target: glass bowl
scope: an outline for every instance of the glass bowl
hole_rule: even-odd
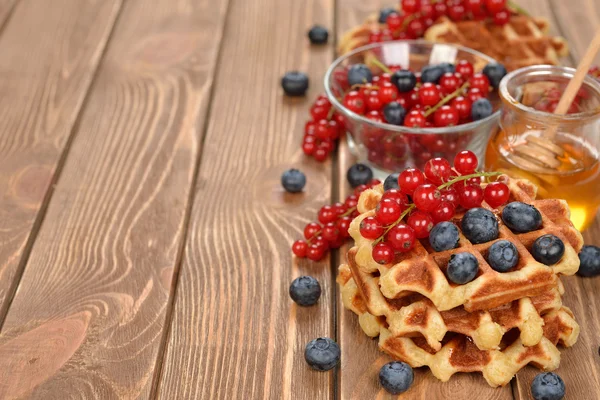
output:
[[[494,106],[494,114],[484,119],[450,127],[436,128],[411,128],[373,121],[344,107],[339,98],[345,91],[340,75],[345,73],[346,69],[353,64],[362,63],[375,56],[385,65],[398,65],[405,69],[419,71],[426,65],[431,64],[450,63],[454,64],[460,60],[465,59],[473,64],[475,72],[479,72],[494,59],[474,50],[457,45],[433,43],[421,40],[403,40],[397,41],[371,44],[357,49],[336,59],[326,73],[324,81],[325,89],[330,102],[341,115],[346,129],[349,133],[348,140],[351,151],[359,160],[373,167],[379,177],[411,167],[423,168],[425,162],[433,157],[443,157],[452,162],[457,153],[466,149],[473,151],[478,157],[482,166],[486,145],[491,134],[496,132],[500,115],[500,102],[496,91],[492,92],[488,98]],[[369,65],[375,75],[383,71],[373,65]]]

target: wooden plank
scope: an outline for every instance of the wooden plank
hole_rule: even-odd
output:
[[[600,340],[597,335],[600,330],[600,301],[597,295],[600,291],[600,277],[593,278],[565,277],[563,281],[565,286],[564,304],[571,308],[581,328],[578,342],[570,349],[561,348],[561,364],[557,372],[565,382],[567,390],[566,399],[600,399],[600,371],[598,367]],[[576,5],[560,1],[551,0],[544,4],[537,4],[529,9],[544,13],[552,19],[556,30],[568,40],[573,60],[565,60],[565,65],[576,63],[584,52],[589,42],[600,25],[600,20],[597,9],[598,2],[593,0],[579,0]],[[520,399],[532,399],[530,392],[531,382],[540,371],[532,367],[527,367],[517,375],[515,390],[516,397]],[[583,235],[587,244],[600,245],[600,215],[595,222]],[[596,63],[600,63],[600,58],[596,58]]]
[[[0,34],[1,34],[3,26],[9,17],[13,9],[13,8],[16,4],[17,0],[0,0]]]
[[[163,348],[174,283],[181,255],[201,137],[228,2],[185,0],[154,0],[150,7],[146,0],[132,0],[126,2],[78,125],[78,132],[59,180],[18,290],[8,314],[0,344],[0,398],[62,399],[67,398],[129,399],[150,397]],[[98,9],[88,9],[93,17],[98,18]],[[78,25],[94,25],[91,18],[87,23],[77,21]]]
[[[322,90],[322,78],[332,58],[333,44],[322,47],[311,47],[305,35],[311,24],[319,22],[331,28],[333,21],[333,0],[232,0],[215,87],[215,95],[203,152],[203,157],[175,305],[159,397],[166,399],[323,399],[332,397],[333,374],[310,371],[303,358],[304,345],[310,340],[320,336],[332,336],[332,292],[334,283],[328,259],[318,263],[293,260],[290,249],[291,242],[301,237],[304,225],[315,218],[318,208],[330,200],[330,163],[320,164],[303,156],[300,147],[303,129],[311,103]],[[293,278],[306,274],[314,276],[321,282],[323,294],[317,306],[306,308],[298,307],[289,299],[288,288]],[[312,80],[308,98],[297,99],[285,98],[280,88],[280,76],[292,68],[307,72]],[[303,194],[289,195],[280,186],[280,174],[290,167],[298,167],[306,173],[308,182]]]
[[[37,228],[44,214],[45,200],[52,185],[64,151],[68,148],[69,138],[120,8],[121,0],[102,1],[59,0],[50,7],[40,7],[41,2],[34,0],[22,0],[15,8],[10,19],[0,33],[0,187],[5,189],[0,197],[0,302],[0,327],[5,316]],[[10,2],[3,1],[0,17],[8,15]]]

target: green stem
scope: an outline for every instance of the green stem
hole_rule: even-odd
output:
[[[386,73],[387,73],[391,74],[392,72],[389,68],[380,61],[377,57],[373,57],[372,62],[383,71]]]
[[[339,216],[341,217],[345,217],[351,215],[357,208],[355,207],[351,207],[353,208],[349,208],[346,212]]]
[[[375,240],[372,245],[373,247],[379,243],[383,241],[386,235],[392,228],[400,223],[404,217],[410,213],[415,207],[415,204],[410,204],[406,210],[402,213],[400,217],[385,230],[382,236]]]
[[[442,190],[452,185],[457,182],[467,180],[471,178],[478,177],[490,177],[502,175],[502,173],[500,172],[478,172],[468,175],[459,176],[443,184],[438,187],[438,190]]]
[[[530,16],[530,14],[524,9],[518,5],[513,1],[509,0],[507,3],[508,7],[509,8],[515,11],[520,14],[527,16]]]
[[[424,115],[426,118],[436,111],[442,106],[446,104],[451,100],[458,96],[460,94],[467,88],[470,86],[469,82],[466,82],[459,88],[449,95],[445,97],[438,103],[434,106],[426,111]]]

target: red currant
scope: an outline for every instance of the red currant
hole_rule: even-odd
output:
[[[315,121],[311,120],[306,122],[304,131],[306,135],[314,135],[317,123]]]
[[[468,79],[473,75],[474,71],[473,65],[469,62],[465,60],[460,60],[456,65],[455,70],[456,68],[456,72],[460,73],[463,79]]]
[[[480,90],[483,94],[489,92],[490,87],[490,83],[489,80],[486,75],[485,75],[481,73],[475,73],[469,80],[470,88],[472,89],[476,88]]]
[[[437,208],[441,201],[441,193],[434,184],[423,184],[415,189],[414,193],[412,197],[414,203],[417,208],[422,211],[431,212]]]
[[[334,149],[335,145],[333,140],[329,139],[325,139],[320,143],[318,147],[325,150],[328,154]]]
[[[371,188],[380,184],[381,184],[381,180],[374,178],[367,183],[367,186]]]
[[[454,163],[454,167],[459,174],[463,175],[468,175],[473,173],[476,169],[478,164],[478,160],[476,155],[472,151],[466,150],[462,151],[455,156]]]
[[[373,259],[378,263],[382,265],[388,264],[392,262],[394,258],[394,250],[389,244],[385,243],[379,243],[373,247],[372,254]]]
[[[344,203],[347,207],[348,209],[356,207],[358,202],[358,196],[354,194],[350,194],[346,199]]]
[[[322,119],[318,121],[318,122],[315,129],[315,136],[319,138],[321,140],[325,140],[329,138],[329,126],[328,122],[330,122],[326,119]]]
[[[358,186],[354,189],[354,194],[358,196],[364,191],[370,188],[367,185],[363,184],[362,184]]]
[[[329,153],[325,148],[321,147],[317,147],[313,153],[313,156],[316,161],[320,162],[324,162],[329,154]]]
[[[302,145],[303,152],[308,156],[312,155],[317,147],[316,143],[314,142],[309,142],[305,141]]]
[[[480,15],[483,11],[483,0],[467,0],[466,2],[466,6],[467,10],[474,14]]]
[[[502,182],[493,182],[488,184],[485,188],[484,193],[484,199],[491,207],[496,208],[506,203],[508,200],[510,194],[508,186]]]
[[[398,97],[398,90],[395,85],[390,82],[385,81],[380,84],[379,97],[382,103],[386,104],[396,100]]]
[[[342,215],[347,212],[347,207],[344,203],[338,202],[337,202],[333,204],[332,207],[336,215],[336,217],[340,217]]]
[[[385,237],[385,241],[391,245],[394,250],[401,252],[406,252],[411,250],[414,246],[415,241],[416,237],[415,233],[411,227],[405,224],[398,224],[390,229]]]
[[[459,204],[463,207],[467,209],[475,208],[480,206],[483,200],[484,196],[483,190],[480,186],[474,185],[466,185],[458,190],[459,200]]]
[[[443,183],[448,181],[452,171],[450,163],[446,159],[439,157],[430,160],[426,163],[424,169],[425,177],[435,184],[440,185]]]
[[[413,14],[419,11],[421,7],[421,0],[402,0],[402,10],[407,14]]]
[[[369,92],[365,98],[365,101],[367,110],[371,111],[376,110],[380,110],[383,106],[383,102],[382,102],[378,91],[373,90]]]
[[[323,236],[319,236],[312,239],[311,247],[313,246],[318,247],[324,250],[325,251],[329,249],[329,243]]]
[[[451,203],[446,201],[442,201],[438,206],[432,213],[433,220],[437,223],[451,220],[455,213],[455,206]]]
[[[375,122],[382,123],[384,122],[383,116],[381,112],[381,111],[374,110],[367,112],[366,117],[370,120],[371,120]]]
[[[441,195],[442,202],[446,202],[452,204],[456,208],[459,204],[458,195],[457,190],[451,187],[446,188],[440,191]]]
[[[339,238],[340,232],[335,222],[329,222],[323,227],[322,234],[323,238],[330,242],[334,242]]]
[[[440,79],[439,84],[442,89],[442,93],[449,94],[457,90],[460,86],[460,81],[458,77],[453,73],[447,72]]]
[[[453,126],[457,125],[459,121],[459,115],[457,110],[453,107],[449,105],[444,105],[434,112],[434,123],[436,127],[440,127]]]
[[[402,26],[403,21],[403,17],[398,13],[397,12],[393,12],[387,17],[386,22],[387,25],[389,29],[393,32],[401,28]]]
[[[407,207],[409,203],[407,195],[401,192],[400,190],[396,189],[390,189],[386,191],[385,191],[382,197],[382,201],[384,199],[391,199],[395,201],[402,206],[402,210],[404,211]]]
[[[487,9],[489,13],[493,15],[494,14],[500,11],[505,8],[506,4],[506,0],[485,0],[486,9]]]
[[[374,240],[380,237],[384,233],[384,229],[382,225],[378,221],[375,217],[367,217],[361,221],[360,226],[360,233],[364,238]]]
[[[421,13],[420,11],[421,16],[425,19],[430,19],[433,21],[435,18],[435,11],[433,6],[429,0],[421,0]]]
[[[501,26],[504,25],[508,24],[510,20],[510,13],[507,9],[503,9],[494,14],[493,18],[494,24]]]
[[[405,119],[404,124],[405,126],[415,128],[420,128],[425,127],[427,121],[422,111],[420,110],[416,110],[412,109],[408,114]]]
[[[483,92],[478,88],[472,88],[468,90],[467,98],[473,103],[480,99],[485,98],[485,96]]]
[[[437,1],[439,2],[434,3],[434,5],[435,19],[447,15],[448,11],[448,9],[447,5],[443,2]]]
[[[385,226],[391,224],[397,220],[401,215],[402,211],[402,207],[395,201],[391,199],[382,199],[378,204],[376,208],[376,212],[375,216],[378,222],[379,222]]]
[[[425,24],[421,19],[417,18],[416,19],[412,19],[408,24],[406,28],[406,31],[409,37],[415,38],[419,38],[423,36],[425,32],[426,28]]]
[[[465,120],[471,117],[471,113],[472,105],[471,101],[467,98],[462,96],[458,96],[452,100],[451,105],[457,110],[460,120]]]
[[[382,41],[382,35],[380,30],[371,30],[369,34],[369,38],[368,39],[369,43],[377,43]]]
[[[406,223],[412,228],[415,233],[415,235],[418,239],[422,239],[428,237],[430,232],[434,225],[432,216],[425,212],[417,210],[410,215]]]
[[[454,21],[459,21],[463,20],[466,15],[466,11],[464,5],[462,4],[454,4],[453,6],[449,7],[448,12],[448,16]]]
[[[326,99],[318,99],[313,105],[310,110],[310,113],[314,121],[318,121],[322,119],[326,119],[329,112],[331,108],[330,102]]]
[[[441,100],[441,96],[440,92],[436,86],[432,83],[427,82],[423,84],[419,90],[419,97],[421,105],[426,106],[433,106],[437,104]]]
[[[308,244],[303,240],[298,240],[293,243],[292,248],[293,253],[297,256],[297,257],[302,258],[306,257],[306,255],[308,248]]]
[[[306,255],[310,260],[314,261],[318,261],[322,259],[324,257],[326,249],[324,249],[321,247],[313,245],[311,245],[308,249],[306,253]]]
[[[318,223],[312,222],[305,226],[304,232],[304,236],[306,239],[310,239],[314,237],[319,234],[320,234],[322,227]]]
[[[351,222],[352,222],[352,218],[349,216],[339,218],[336,222],[336,224],[340,232],[340,237],[345,238],[349,237],[350,236],[348,232],[349,227]]]
[[[343,101],[343,105],[351,111],[361,115],[365,113],[366,107],[365,102],[362,96],[360,96],[359,92],[353,90],[347,93]]]
[[[425,182],[425,177],[421,171],[415,168],[411,168],[405,170],[399,175],[398,182],[401,192],[412,196],[416,188],[421,185]]]

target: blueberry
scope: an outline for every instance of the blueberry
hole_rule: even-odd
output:
[[[301,72],[296,71],[292,71],[286,73],[281,80],[281,84],[284,91],[286,95],[291,96],[301,96],[305,95],[309,85],[309,79],[307,75]]]
[[[479,268],[479,264],[477,258],[471,253],[464,252],[451,255],[446,272],[448,279],[457,284],[464,284],[473,280],[476,276]]]
[[[456,69],[455,70],[455,65],[451,63],[439,63],[441,64],[437,64],[443,69],[443,73],[454,73]]]
[[[314,278],[310,276],[302,276],[295,279],[290,286],[289,291],[290,296],[294,302],[301,306],[310,306],[316,304],[321,294],[321,288],[319,282]]]
[[[300,171],[296,169],[289,169],[282,174],[281,179],[281,183],[285,190],[291,193],[301,192],[304,187],[306,183],[306,176]]]
[[[493,245],[489,248],[488,261],[493,270],[500,272],[506,272],[516,266],[519,260],[519,255],[516,246],[508,240],[501,240],[491,244]]]
[[[534,206],[520,202],[511,202],[502,210],[502,219],[506,226],[514,232],[520,233],[524,233],[540,229],[542,225],[542,218],[541,214]]]
[[[394,13],[397,13],[397,10],[393,8],[389,7],[385,8],[382,8],[380,11],[379,15],[378,22],[382,24],[385,24],[387,21],[388,16]]]
[[[493,62],[495,63],[490,63],[485,66],[483,70],[483,74],[487,76],[491,85],[496,89],[498,88],[501,80],[507,73],[506,68],[501,64]]]
[[[400,173],[398,172],[396,173],[391,174],[385,179],[384,184],[384,191],[386,191],[392,189],[399,189],[399,185],[398,180]]]
[[[493,213],[486,209],[482,208],[472,208],[467,211],[464,216],[461,223],[462,232],[469,241],[475,244],[484,243],[498,238],[499,233],[498,222]]]
[[[364,64],[353,64],[348,70],[348,83],[352,86],[358,84],[371,83],[373,76],[371,70]]]
[[[414,381],[414,374],[412,368],[407,363],[396,361],[385,364],[380,370],[379,375],[379,380],[382,387],[388,392],[395,395],[400,394],[408,390]]]
[[[551,372],[538,374],[534,379],[531,386],[531,392],[534,400],[561,400],[565,395],[565,386],[564,382],[559,375]]]
[[[565,246],[561,239],[551,234],[547,234],[538,238],[534,243],[532,249],[532,256],[539,262],[546,265],[554,265],[561,259],[565,251]]]
[[[421,72],[421,83],[433,83],[437,84],[442,76],[445,72],[444,67],[437,65],[428,65],[423,68]]]
[[[493,114],[493,109],[492,105],[489,100],[485,98],[482,98],[477,100],[473,103],[471,112],[471,116],[474,121],[480,120],[488,117]]]
[[[414,73],[410,71],[406,70],[398,70],[393,73],[391,77],[391,81],[397,88],[399,92],[404,93],[411,91],[416,85],[417,79]]]
[[[578,271],[578,275],[586,277],[590,277],[595,276],[600,274],[600,247],[589,245],[584,246],[579,254],[580,266]]]
[[[457,247],[459,239],[459,232],[457,227],[453,223],[449,222],[441,222],[436,224],[430,232],[429,241],[431,245],[435,251],[443,251],[453,249]]]
[[[305,352],[305,359],[311,368],[321,371],[325,371],[330,370],[338,364],[340,360],[341,352],[338,344],[330,338],[318,338],[311,341],[306,345]]]
[[[358,163],[353,165],[348,169],[347,174],[347,179],[350,184],[353,188],[358,186],[362,184],[367,184],[373,177],[373,173],[371,169],[365,164]]]
[[[384,107],[383,112],[385,121],[391,124],[396,125],[401,125],[404,123],[404,119],[406,115],[406,110],[398,102],[394,101],[389,103]]]
[[[327,43],[328,39],[328,30],[324,27],[319,25],[315,25],[309,30],[308,35],[309,39],[312,44],[323,44]]]

